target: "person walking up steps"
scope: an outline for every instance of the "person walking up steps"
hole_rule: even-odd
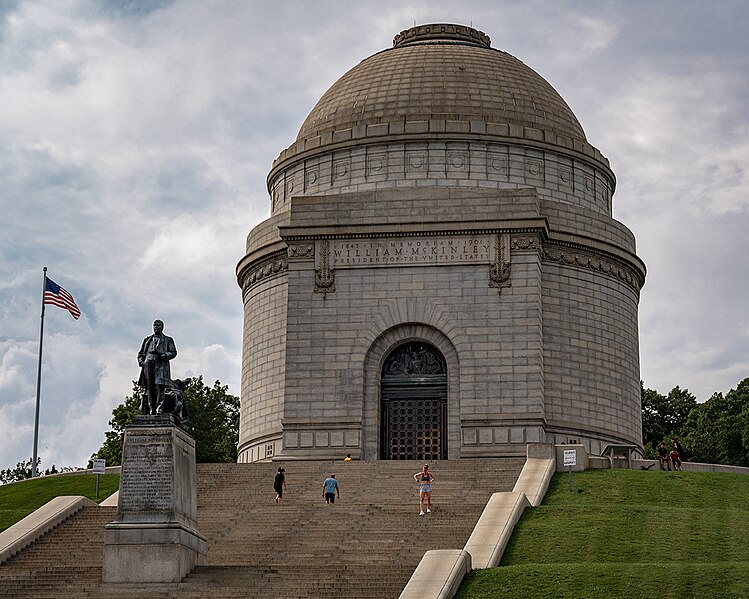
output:
[[[322,488],[322,496],[325,498],[326,504],[334,504],[336,497],[340,498],[339,484],[335,477],[335,474],[331,474],[330,477],[326,478],[323,483]]]
[[[420,511],[419,516],[424,516],[425,514],[423,504],[424,498],[426,495],[427,503],[426,513],[431,513],[431,484],[436,478],[429,470],[429,466],[425,464],[422,471],[416,473],[412,477],[420,484],[419,499],[419,503]]]
[[[286,489],[285,474],[285,468],[279,467],[274,479],[274,483],[273,487],[276,493],[275,502],[277,504],[279,504],[282,498],[284,490]]]

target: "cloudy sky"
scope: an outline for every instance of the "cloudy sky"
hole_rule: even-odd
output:
[[[676,385],[690,389],[702,402],[716,391],[726,392],[749,374],[749,317],[747,310],[749,235],[749,3],[739,0],[503,1],[314,1],[0,0],[0,469],[31,456],[43,265],[51,278],[73,294],[84,315],[77,321],[55,306],[46,310],[40,439],[41,467],[82,465],[101,444],[112,409],[128,394],[138,371],[135,355],[155,316],[162,318],[180,353],[173,363],[174,376],[202,374],[208,383],[218,378],[239,395],[242,305],[234,274],[249,229],[270,214],[265,178],[275,156],[292,142],[300,125],[321,94],[352,65],[391,44],[394,34],[417,23],[448,22],[471,24],[490,35],[493,46],[519,57],[555,86],[579,118],[590,142],[607,155],[618,178],[614,215],[634,231],[649,274],[640,305],[642,376],[646,386],[666,392]]]

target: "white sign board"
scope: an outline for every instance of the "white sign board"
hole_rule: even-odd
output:
[[[93,459],[93,474],[105,474],[106,463],[106,459]]]
[[[563,450],[563,466],[576,466],[576,450],[572,449],[573,450]]]

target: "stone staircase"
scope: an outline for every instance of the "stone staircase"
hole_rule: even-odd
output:
[[[100,583],[104,526],[115,518],[115,508],[88,507],[0,567],[0,598],[72,597],[114,599],[157,597],[194,599],[206,597],[213,599],[240,597],[270,599],[319,598],[396,599],[427,549],[462,549],[492,492],[511,490],[525,461],[518,459],[473,459],[432,462],[431,469],[438,478],[434,485],[432,514],[418,517],[418,488],[411,475],[421,469],[422,463],[405,461],[344,462],[278,462],[263,464],[202,464],[198,466],[198,529],[209,539],[208,561],[179,584],[121,585]],[[341,499],[328,507],[321,498],[322,480],[334,471],[340,483]],[[288,490],[280,506],[273,503],[272,477],[279,465],[286,469]]]

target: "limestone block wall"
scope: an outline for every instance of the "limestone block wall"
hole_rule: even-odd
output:
[[[543,262],[543,333],[547,429],[550,441],[568,443],[574,439],[585,445],[589,452],[598,454],[604,445],[615,441],[640,445],[642,437],[640,404],[638,326],[637,314],[638,292],[633,286],[616,277],[575,265]]]
[[[446,356],[450,382],[448,394],[449,457],[523,453],[526,441],[541,438],[544,407],[541,338],[541,299],[538,254],[530,254],[513,264],[513,286],[500,290],[489,287],[488,265],[337,269],[334,293],[314,294],[314,262],[291,262],[289,269],[289,307],[284,422],[284,447],[286,452],[295,450],[327,457],[343,438],[345,447],[361,448],[365,459],[379,458],[379,370],[386,354],[400,342],[417,339],[434,343]],[[373,365],[371,353],[380,356]]]
[[[240,409],[240,435],[238,445],[238,462],[250,462],[268,458],[281,451],[281,427],[286,365],[286,326],[287,278],[285,272],[280,271],[262,278],[259,282],[249,285],[245,292],[241,404]]]
[[[289,212],[285,212],[273,216],[263,221],[253,228],[247,238],[246,247],[246,256],[254,256],[265,248],[276,242],[280,241],[278,227],[288,224],[289,216]]]
[[[540,200],[540,213],[547,218],[557,237],[562,233],[586,236],[586,243],[595,247],[601,247],[601,242],[616,246],[604,248],[609,252],[619,249],[619,255],[625,256],[627,260],[635,260],[644,270],[644,265],[634,254],[636,250],[635,238],[633,234],[625,225],[605,214],[590,211],[566,204],[547,200]],[[622,254],[622,250],[627,254]]]
[[[472,326],[472,350],[468,357],[483,373],[472,400],[465,400],[461,421],[462,455],[466,457],[505,455],[521,455],[526,444],[545,441],[545,388],[544,379],[541,277],[539,253],[531,249],[523,250],[514,249],[511,256],[511,286],[503,289],[497,296],[497,306],[484,306],[497,311],[486,325],[488,329]]]

